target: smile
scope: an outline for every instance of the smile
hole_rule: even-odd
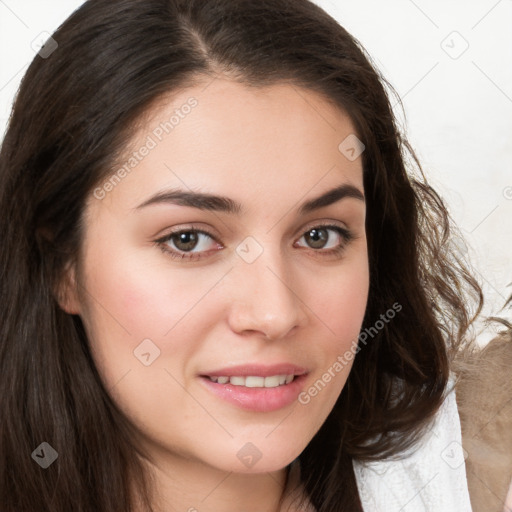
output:
[[[294,374],[288,375],[276,375],[264,377],[260,376],[230,376],[232,377],[224,376],[210,376],[209,379],[213,382],[221,384],[231,384],[235,386],[242,386],[250,388],[254,388],[258,387],[263,388],[272,388],[291,383],[294,379]]]
[[[237,408],[259,413],[276,411],[292,405],[297,401],[299,394],[303,391],[308,374],[276,374],[263,377],[251,375],[243,376],[218,376],[214,375],[201,376],[200,381],[211,394]]]

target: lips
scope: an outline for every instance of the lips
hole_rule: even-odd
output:
[[[273,365],[255,365],[257,364],[235,366],[219,369],[200,375],[201,381],[207,389],[218,397],[240,408],[256,412],[268,412],[277,410],[291,405],[297,398],[304,385],[308,372],[305,368],[295,365],[286,363]]]

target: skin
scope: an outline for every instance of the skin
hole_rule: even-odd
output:
[[[154,149],[101,200],[91,195],[85,209],[85,227],[80,266],[72,271],[61,306],[68,312],[82,316],[95,362],[109,394],[139,429],[139,444],[149,452],[163,509],[234,512],[275,512],[284,488],[288,465],[302,452],[328,416],[342,390],[351,367],[349,362],[308,404],[294,403],[275,412],[246,411],[212,394],[202,383],[199,374],[235,364],[291,362],[309,369],[305,390],[314,384],[357,339],[367,302],[369,279],[364,200],[349,197],[305,215],[297,215],[298,205],[342,184],[351,184],[364,193],[361,157],[350,162],[337,147],[354,129],[349,117],[315,93],[286,84],[254,89],[220,77],[172,94],[151,107],[133,138],[130,151],[141,147],[157,126],[193,96],[199,103]],[[244,206],[240,216],[172,204],[157,204],[134,209],[155,193],[175,187],[227,196]],[[190,222],[197,229],[208,229],[216,239],[201,234],[194,252],[203,254],[197,261],[173,259],[154,242],[177,228],[190,228]],[[332,229],[325,230],[325,248],[304,236],[324,222],[348,229],[354,237],[348,243]],[[161,354],[147,367],[133,355],[143,339],[151,339]],[[250,265],[235,250],[250,235],[263,251]],[[251,468],[242,464],[236,454],[250,441],[263,456]],[[183,253],[183,246],[176,238],[165,243],[168,249]],[[339,255],[325,252],[344,244]]]

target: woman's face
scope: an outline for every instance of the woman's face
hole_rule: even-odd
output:
[[[350,119],[313,92],[286,85],[252,89],[228,80],[216,79],[180,92],[153,107],[111,180],[99,184],[87,202],[85,232],[77,293],[69,295],[63,308],[82,317],[94,359],[109,394],[139,429],[142,443],[167,460],[188,460],[225,471],[244,473],[275,471],[286,466],[305,448],[331,411],[345,383],[352,364],[343,354],[354,349],[367,303],[369,277],[361,158]],[[209,377],[224,377],[214,383]]]

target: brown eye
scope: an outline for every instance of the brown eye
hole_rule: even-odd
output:
[[[217,243],[213,235],[204,230],[191,229],[183,229],[172,232],[158,240],[154,243],[159,246],[162,251],[174,258],[185,259],[197,259],[202,257],[203,253],[210,252],[209,248],[214,244],[214,249],[222,249],[221,245]]]
[[[341,252],[349,242],[354,238],[351,232],[344,228],[334,225],[323,225],[321,226],[316,226],[306,231],[302,238],[304,238],[308,246],[313,249],[318,249],[317,253],[321,254],[325,253],[326,255]],[[332,236],[333,231],[337,236]],[[321,249],[327,249],[322,251]]]
[[[173,234],[170,238],[173,242],[176,248],[182,251],[189,251],[195,248],[198,242],[199,238],[198,233],[193,231],[185,231],[177,234]]]
[[[211,246],[213,245],[213,252],[225,248],[216,240],[215,236],[205,231],[191,228],[174,231],[155,241],[155,244],[165,253],[174,258],[184,260],[196,260],[207,256],[204,253],[212,252]],[[324,256],[337,255],[343,251],[348,243],[354,238],[350,231],[339,226],[333,225],[327,225],[323,226],[316,226],[306,231],[300,240],[304,238],[308,247],[315,250],[314,252]]]
[[[313,248],[322,248],[328,240],[329,236],[327,233],[328,229],[324,228],[312,228],[305,234],[305,238],[309,244]]]

